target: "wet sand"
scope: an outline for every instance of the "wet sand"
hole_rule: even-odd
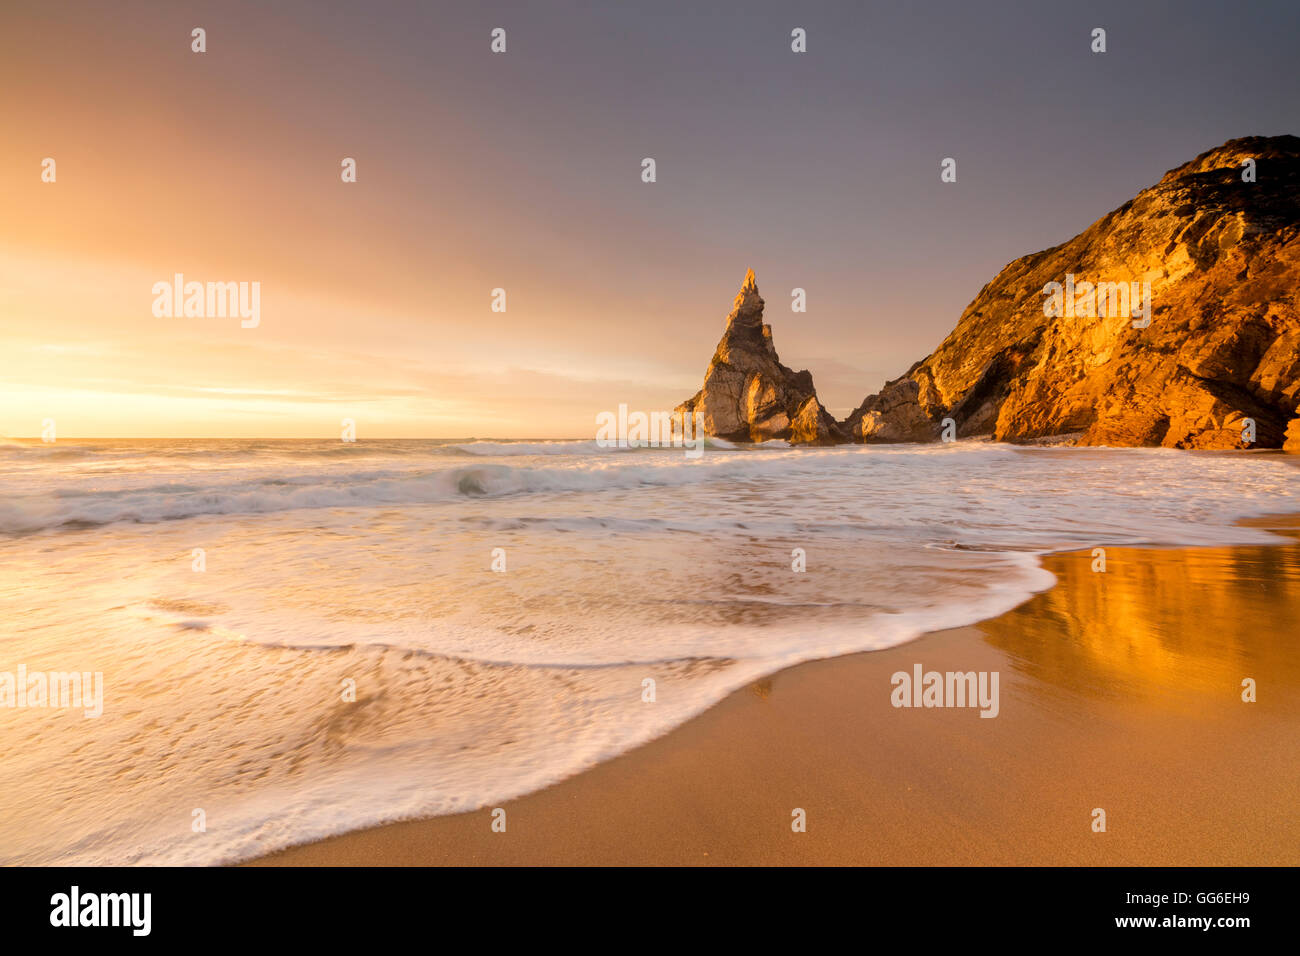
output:
[[[1011,612],[979,625],[938,633],[892,649],[806,663],[736,692],[710,710],[658,740],[542,791],[504,803],[506,832],[493,832],[491,810],[390,824],[288,849],[251,862],[264,865],[747,864],[1220,865],[1300,864],[1300,541],[1285,546],[1175,550],[1107,548],[1105,573],[1094,572],[1091,553],[1061,554],[1044,561],[1060,583]],[[998,671],[1000,714],[991,720],[968,708],[894,708],[890,675],[920,663],[928,671]],[[1289,529],[1300,540],[1294,518],[1250,523]],[[1257,682],[1257,702],[1242,701],[1245,678]],[[791,830],[794,809],[806,811],[806,833]],[[1106,832],[1092,829],[1097,807],[1105,811]]]

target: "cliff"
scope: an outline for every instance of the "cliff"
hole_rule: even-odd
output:
[[[1066,243],[1013,261],[980,291],[937,350],[866,400],[843,424],[854,442],[922,441],[938,439],[944,419],[952,419],[958,436],[988,435],[1011,442],[1062,439],[1088,445],[1152,445],[1185,448],[1279,448],[1291,424],[1291,447],[1300,450],[1300,425],[1293,425],[1300,396],[1300,137],[1234,139],[1179,167]],[[1255,421],[1255,442],[1243,441],[1247,418]],[[1247,159],[1254,161],[1254,181],[1243,181]]]

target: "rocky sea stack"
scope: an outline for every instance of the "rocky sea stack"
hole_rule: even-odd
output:
[[[1014,260],[980,291],[945,341],[930,355],[864,402],[844,424],[855,442],[933,441],[946,417],[954,421],[957,436],[987,435],[1010,442],[1062,439],[1080,444],[1193,448],[1280,448],[1291,424],[1290,448],[1300,449],[1300,426],[1294,425],[1300,392],[1300,137],[1236,138],[1171,171],[1156,184],[1062,245]],[[1149,324],[1142,328],[1135,301],[1126,312],[1114,310],[1109,296],[1100,310],[1084,283],[1149,288]],[[1045,286],[1068,283],[1081,297],[1060,317],[1045,316]]]
[[[704,433],[727,440],[747,442],[780,439],[799,444],[831,444],[848,440],[832,416],[824,409],[816,395],[811,374],[806,370],[795,372],[781,364],[773,344],[771,327],[762,321],[764,301],[759,294],[754,273],[749,270],[727,319],[725,330],[706,372],[702,390],[675,409],[675,416],[702,413]]]
[[[989,436],[999,441],[1191,448],[1281,448],[1300,452],[1300,306],[1300,137],[1282,136],[1234,139],[1169,172],[1158,182],[1063,245],[1015,259],[981,290],[939,348],[863,402],[843,423],[836,423],[816,398],[810,372],[792,372],[777,359],[752,271],[748,274],[699,393],[676,411],[703,411],[705,432],[737,442],[783,438],[795,443],[936,441],[947,431],[958,437]]]

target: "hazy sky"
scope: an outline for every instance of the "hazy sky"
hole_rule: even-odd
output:
[[[1091,3],[463,2],[140,2],[0,4],[0,435],[33,436],[53,417],[60,436],[337,436],[341,418],[355,418],[358,436],[590,437],[600,410],[670,408],[696,391],[746,268],[755,269],[782,361],[811,371],[824,403],[839,416],[934,348],[982,286],[1013,258],[1065,241],[1177,165],[1233,136],[1300,133],[1300,3]],[[154,317],[152,284],[179,272],[193,280],[261,282],[260,326],[245,330],[235,317]],[[942,158],[957,159],[957,183],[939,181]],[[1107,29],[1107,53],[1090,52],[1092,28]],[[357,159],[357,183],[340,181],[342,158]],[[807,290],[808,312],[791,313],[792,288]],[[192,28],[207,30],[207,53],[191,52]],[[506,29],[507,52],[490,52],[492,28]],[[641,182],[642,158],[656,159],[657,183]],[[807,53],[791,52],[793,28],[807,30]],[[491,312],[492,289],[506,289],[507,312]],[[57,182],[41,182],[43,158],[56,160]]]

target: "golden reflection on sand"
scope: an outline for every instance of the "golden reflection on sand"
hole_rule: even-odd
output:
[[[1297,698],[1300,676],[1297,649],[1300,632],[1300,544],[1274,547],[1211,548],[1170,551],[1107,548],[1104,574],[1093,570],[1096,559],[1087,552],[1049,557],[1044,563],[1058,578],[1060,583],[1010,613],[977,625],[990,644],[1008,653],[1019,671],[1049,684],[1096,696],[1183,699],[1194,697],[1239,702],[1245,677],[1257,680],[1261,704]]]

